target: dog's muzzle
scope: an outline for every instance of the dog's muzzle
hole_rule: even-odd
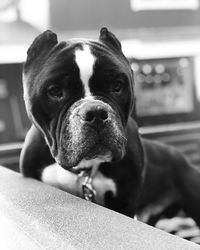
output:
[[[122,124],[119,114],[108,104],[100,100],[96,100],[91,98],[85,98],[76,102],[72,105],[63,119],[61,128],[58,153],[57,159],[63,167],[68,168],[74,167],[78,165],[82,160],[89,160],[108,155],[112,155],[112,160],[115,161],[120,160],[124,156],[126,143],[126,139],[124,134],[124,130]]]

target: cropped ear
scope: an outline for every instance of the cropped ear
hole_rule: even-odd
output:
[[[120,50],[121,52],[121,44],[120,42],[112,32],[108,31],[109,30],[105,27],[101,28],[100,32],[99,41],[100,41],[110,47],[112,47],[117,50]]]
[[[35,38],[35,39],[29,48],[27,52],[27,59],[24,65],[24,68],[28,67],[31,63],[43,53],[48,51],[54,46],[58,43],[56,34],[49,30],[47,30]]]

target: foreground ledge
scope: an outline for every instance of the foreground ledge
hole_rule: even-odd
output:
[[[24,178],[19,174],[0,166],[0,249],[12,250],[51,249],[89,249],[93,250],[100,249],[135,249],[140,250],[161,249],[178,249],[182,250],[187,249],[200,249],[199,246],[151,227],[122,215],[78,198],[54,188],[32,179],[28,179]]]

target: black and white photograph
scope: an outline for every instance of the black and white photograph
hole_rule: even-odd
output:
[[[200,249],[200,0],[56,0],[0,0],[0,250],[187,250]]]

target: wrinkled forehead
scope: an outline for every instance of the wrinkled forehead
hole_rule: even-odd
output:
[[[61,49],[55,57],[57,62],[55,65],[59,66],[59,65],[63,66],[64,64],[70,70],[72,66],[79,69],[81,73],[83,70],[89,72],[96,67],[101,67],[102,70],[109,69],[107,70],[125,71],[129,70],[127,66],[127,62],[121,53],[112,50],[100,42],[88,40],[73,40],[69,40],[66,44],[67,44],[65,48]]]
[[[88,96],[90,95],[89,90],[89,81],[94,75],[98,75],[100,76],[108,74],[117,75],[123,74],[124,75],[130,75],[130,67],[127,67],[127,63],[121,55],[109,49],[103,45],[102,44],[93,42],[94,43],[83,43],[79,46],[74,49],[74,61],[79,71],[80,78],[85,88],[85,95]]]

